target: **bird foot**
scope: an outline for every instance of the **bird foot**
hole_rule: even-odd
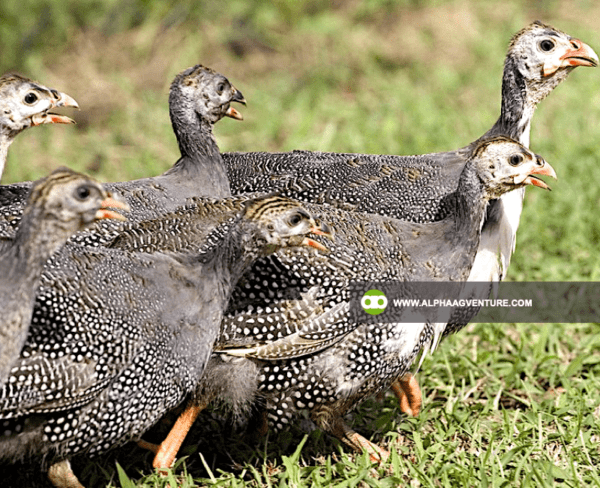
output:
[[[50,466],[48,470],[48,478],[55,487],[60,488],[84,488],[75,475],[72,470],[69,460],[64,460]]]
[[[355,432],[351,437],[353,442],[357,444],[369,454],[370,460],[374,463],[380,464],[386,461],[390,457],[390,453],[386,450],[371,442],[359,434]]]
[[[415,377],[410,372],[404,376],[398,379],[392,383],[391,387],[399,402],[401,411],[407,415],[415,417],[419,414],[422,404],[422,394],[418,383]]]
[[[356,451],[361,452],[364,450],[368,453],[372,462],[380,464],[388,459],[390,455],[388,451],[371,442],[353,430],[345,424],[341,418],[336,418],[333,423],[330,432],[347,445]]]

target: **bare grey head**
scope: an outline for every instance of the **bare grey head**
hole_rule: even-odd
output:
[[[509,46],[508,57],[512,57],[517,63],[518,68],[528,84],[533,88],[538,102],[542,99],[577,66],[588,66],[593,67],[598,65],[598,57],[592,48],[580,40],[572,37],[564,32],[536,20],[513,36]]]
[[[483,137],[495,135],[507,135],[528,146],[531,120],[536,107],[556,86],[566,79],[567,75],[577,66],[598,66],[598,57],[592,48],[578,39],[548,25],[535,21],[514,35],[509,45],[504,67],[502,87],[502,104],[500,117],[493,127]]]
[[[533,185],[546,189],[551,188],[535,175],[543,175],[556,178],[556,174],[553,168],[540,156],[534,153],[518,142],[503,136],[498,136],[480,141],[473,151],[470,159],[475,165],[475,170],[480,181],[482,182],[487,199],[497,198],[509,191],[529,185]]]
[[[225,116],[241,120],[241,114],[230,106],[230,102],[246,103],[242,93],[233,86],[226,77],[207,67],[197,65],[185,70],[176,76],[171,85],[169,101],[172,114],[174,109],[181,112],[185,112],[190,116],[196,115],[211,124],[215,123]]]
[[[129,210],[127,205],[113,198],[96,180],[67,168],[59,168],[46,177],[36,182],[32,188],[19,230],[25,230],[30,222],[36,222],[36,232],[45,234],[37,237],[46,240],[56,241],[57,245],[61,245],[74,233],[84,229],[97,220],[109,218],[124,220],[123,216],[116,212],[108,209],[108,207]]]

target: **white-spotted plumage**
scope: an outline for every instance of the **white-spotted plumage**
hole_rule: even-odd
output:
[[[516,175],[527,175],[549,170],[545,162],[516,142],[500,136],[476,143],[463,171],[457,191],[447,199],[449,213],[446,219],[435,223],[416,224],[386,217],[363,215],[321,205],[305,204],[310,213],[333,229],[335,242],[327,244],[328,254],[317,254],[304,250],[284,250],[271,257],[259,260],[243,278],[234,292],[215,347],[218,352],[212,361],[224,371],[217,382],[203,381],[198,395],[204,404],[219,396],[229,397],[240,367],[244,367],[259,391],[241,400],[252,401],[257,395],[265,406],[270,426],[279,430],[306,407],[317,425],[335,435],[346,411],[389,385],[397,377],[406,373],[421,350],[436,348],[445,324],[433,319],[427,324],[380,323],[358,320],[347,312],[350,299],[350,283],[358,281],[464,281],[468,276],[477,248],[481,223],[488,201],[519,186],[514,183]],[[246,362],[218,363],[231,348],[235,357],[246,356]],[[295,310],[304,310],[306,316],[298,321],[274,310]]]
[[[11,459],[33,455],[51,464],[79,453],[96,454],[136,438],[195,390],[209,358],[230,293],[239,277],[254,260],[288,246],[310,246],[306,236],[320,229],[308,213],[296,202],[277,196],[236,198],[228,200],[194,199],[182,213],[147,222],[143,230],[163,237],[162,252],[155,252],[162,242],[140,245],[141,252],[130,252],[131,242],[144,235],[137,226],[129,223],[111,248],[86,248],[72,244],[52,259],[42,277],[29,335],[7,383],[0,392],[0,424],[4,427],[0,439],[0,457]],[[159,231],[175,220],[188,231],[180,241]],[[185,244],[189,249],[179,252]]]
[[[127,207],[113,200],[98,182],[88,177],[65,168],[60,168],[45,178],[35,183],[29,196],[22,223],[14,239],[0,240],[0,349],[0,387],[6,382],[13,364],[17,361],[30,325],[36,292],[44,266],[50,256],[59,250],[75,232],[82,230],[91,225],[97,220],[110,217],[123,218],[118,213],[101,209],[109,205],[119,205],[123,210]]]
[[[234,102],[245,103],[243,96],[224,76],[207,67],[197,65],[183,71],[176,76],[171,85],[169,103],[171,120],[181,153],[179,160],[162,175],[137,180],[106,184],[106,188],[128,203],[131,209],[127,216],[130,222],[138,222],[166,214],[185,204],[190,197],[199,196],[221,198],[231,195],[225,167],[213,134],[213,125],[226,116],[241,120],[241,116],[230,104]],[[19,223],[28,184],[20,183],[0,187],[0,235],[11,235]],[[120,231],[122,226],[104,222],[85,232],[77,234],[71,241],[79,244],[91,246],[107,245]]]

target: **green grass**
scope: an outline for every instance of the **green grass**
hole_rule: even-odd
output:
[[[537,17],[580,38],[598,50],[598,8],[590,1],[520,3],[451,1],[275,1],[192,2],[92,1],[67,3],[49,0],[27,10],[10,1],[1,3],[2,19],[12,19],[0,27],[1,71],[15,68],[78,99],[82,108],[75,127],[38,127],[19,138],[12,147],[3,183],[38,178],[60,164],[87,171],[108,182],[161,173],[177,159],[177,146],[168,120],[167,93],[173,75],[198,61],[222,72],[243,92],[249,103],[243,110],[245,122],[224,121],[215,130],[222,151],[285,150],[297,149],[412,154],[459,148],[488,130],[498,116],[502,63],[511,34]],[[600,461],[600,327],[596,324],[476,324],[448,339],[422,366],[419,376],[425,399],[423,412],[415,420],[402,417],[392,396],[363,403],[348,419],[356,430],[392,451],[390,462],[380,467],[371,465],[366,456],[347,452],[339,443],[300,420],[288,431],[256,441],[216,410],[206,411],[188,438],[171,478],[152,473],[151,455],[130,444],[96,459],[75,458],[74,469],[86,486],[230,486],[234,487],[385,486],[592,486],[600,485],[597,467]],[[552,193],[528,191],[509,279],[535,281],[598,280],[600,272],[599,166],[600,104],[597,70],[580,68],[539,107],[532,128],[532,147],[555,167],[559,176]],[[19,466],[13,486],[43,483],[34,466]],[[158,442],[170,425],[162,422],[147,435]]]

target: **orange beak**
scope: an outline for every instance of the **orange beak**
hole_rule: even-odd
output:
[[[226,110],[225,116],[238,120],[243,120],[243,115],[238,111],[234,108],[230,106],[227,111]]]
[[[32,118],[32,126],[36,126],[46,124],[51,124],[55,123],[64,124],[75,124],[74,120],[66,116],[46,112],[46,113],[34,115]]]
[[[307,237],[305,237],[302,242],[301,245],[315,248],[320,251],[325,252],[329,252],[329,249],[324,246],[318,242],[314,240]]]
[[[546,77],[551,75],[561,68],[582,66],[593,67],[598,66],[599,62],[598,56],[592,48],[578,39],[571,39],[571,43],[572,49],[568,50],[554,62],[550,63],[546,63],[543,67],[543,76]]]
[[[556,173],[552,166],[540,157],[538,157],[534,168],[527,174],[514,178],[514,183],[518,184],[531,185],[539,187],[548,190],[552,189],[542,180],[532,175],[539,175],[548,176],[557,179]]]
[[[124,216],[117,212],[107,208],[115,208],[123,210],[129,212],[130,208],[128,204],[119,200],[115,199],[109,194],[101,203],[100,209],[96,213],[95,217],[99,220],[104,219],[114,219],[123,221],[128,220]]]
[[[32,126],[36,126],[46,124],[75,124],[74,120],[66,116],[47,112],[32,116]],[[52,92],[55,97],[53,104],[54,107],[67,107],[79,109],[79,105],[73,98],[66,94],[61,92],[57,92],[53,90]]]
[[[318,226],[311,227],[310,232],[311,234],[324,236],[333,241],[334,239],[333,234],[331,230],[327,224],[322,223]],[[305,237],[303,240],[301,245],[315,248],[320,251],[324,252],[328,252],[330,250],[320,243],[312,239]]]
[[[230,106],[226,112],[225,116],[238,120],[243,120],[243,115],[237,110]],[[244,105],[247,103],[242,93],[234,87],[232,87],[234,91],[231,101],[240,103]]]

